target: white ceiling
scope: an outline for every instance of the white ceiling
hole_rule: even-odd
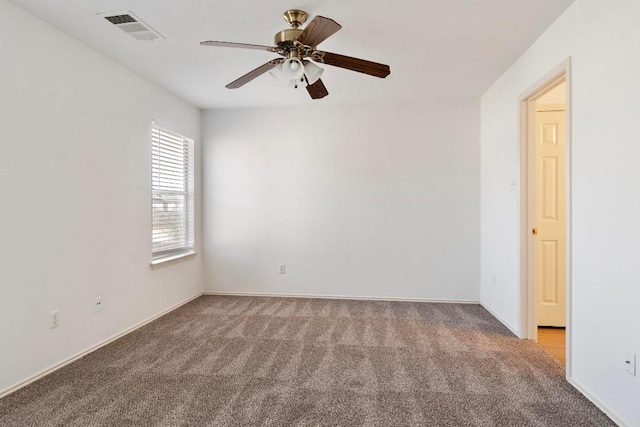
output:
[[[300,0],[296,2],[280,0],[179,0],[11,0],[17,5],[116,61],[201,108],[212,108],[374,102],[402,102],[432,98],[480,96],[574,0],[557,0]],[[236,90],[225,89],[226,84],[273,58],[274,54],[262,51],[199,46],[201,40],[215,40],[272,45],[274,33],[287,27],[281,13],[290,8],[304,9],[310,16],[321,15],[332,18],[342,25],[343,29],[319,46],[323,50],[389,64],[392,74],[384,80],[325,65],[323,80],[331,95],[321,100],[311,100],[303,88],[296,90],[282,87],[268,73]],[[163,35],[166,40],[152,42],[136,41],[96,14],[129,10]]]

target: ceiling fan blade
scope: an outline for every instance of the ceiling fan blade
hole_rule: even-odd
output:
[[[225,86],[229,89],[235,89],[240,87],[246,84],[256,78],[272,69],[276,66],[276,61],[270,61],[246,74],[234,81]]]
[[[217,41],[202,41],[199,45],[207,46],[230,47],[235,48],[239,48],[261,50],[272,51],[274,47],[267,46],[250,44],[229,42]]]
[[[305,86],[308,92],[312,99],[321,99],[329,94],[327,90],[322,81],[319,78],[315,83]]]
[[[302,33],[298,36],[297,40],[302,43],[311,47],[315,47],[322,42],[341,29],[342,27],[332,19],[320,16],[315,16],[312,21],[308,23]]]
[[[323,59],[325,64],[335,66],[346,69],[374,76],[384,78],[390,74],[390,67],[387,65],[350,57],[333,53],[325,52]]]

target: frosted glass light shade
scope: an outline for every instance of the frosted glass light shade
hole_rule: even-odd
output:
[[[318,80],[319,80],[325,70],[318,66],[314,63],[309,61],[305,64],[304,71],[309,83],[310,84],[314,84]]]
[[[293,57],[286,60],[282,65],[282,70],[284,74],[288,80],[299,80],[303,76],[305,72],[305,68],[301,60],[297,58]]]
[[[282,68],[282,64],[278,64],[268,72],[273,76],[273,77],[277,79],[280,84],[285,85],[289,85],[290,81],[291,80],[287,77],[285,75]]]

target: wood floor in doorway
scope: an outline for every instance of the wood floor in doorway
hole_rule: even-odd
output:
[[[547,352],[559,360],[564,364],[566,364],[566,347],[565,328],[539,327],[538,330],[538,344],[544,348]]]

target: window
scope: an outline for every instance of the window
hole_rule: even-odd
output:
[[[152,133],[152,264],[194,252],[194,141],[184,137],[153,126]]]

